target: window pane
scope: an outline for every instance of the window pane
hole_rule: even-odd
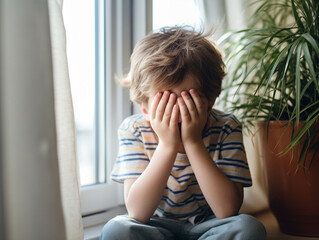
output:
[[[63,7],[64,23],[65,23],[67,42],[67,53],[74,110],[77,139],[77,153],[79,163],[81,186],[93,184],[105,181],[105,177],[101,177],[99,170],[99,156],[98,152],[99,136],[97,136],[98,123],[97,104],[98,93],[96,93],[96,76],[100,76],[96,72],[96,64],[98,64],[96,59],[96,28],[95,1],[89,0],[78,1],[68,0],[64,0]]]
[[[163,27],[167,26],[184,25],[188,25],[192,26],[196,29],[200,29],[202,23],[199,9],[194,0],[153,0],[153,30],[157,30]]]

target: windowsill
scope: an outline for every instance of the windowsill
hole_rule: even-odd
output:
[[[104,224],[100,224],[102,225],[99,225],[87,228],[84,229],[84,240],[98,240],[101,232],[103,228]]]
[[[103,212],[88,216],[82,218],[83,225],[84,229],[84,239],[87,240],[98,240],[101,232],[103,228],[107,221],[118,215],[124,214],[126,213],[126,209],[124,205],[123,205],[116,207]]]

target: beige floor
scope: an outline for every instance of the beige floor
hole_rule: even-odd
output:
[[[256,216],[265,226],[267,233],[267,240],[319,240],[319,236],[318,238],[310,237],[300,237],[284,234],[279,231],[279,228],[276,220],[272,212],[271,211],[268,211],[257,214]]]

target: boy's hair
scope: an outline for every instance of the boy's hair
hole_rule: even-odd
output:
[[[130,71],[125,79],[119,80],[123,85],[130,87],[130,99],[138,104],[147,103],[150,94],[165,90],[169,90],[181,83],[186,75],[189,74],[198,81],[200,89],[207,99],[210,100],[220,94],[222,80],[225,75],[224,67],[225,67],[221,54],[216,45],[207,39],[210,34],[204,34],[185,27],[173,27],[169,28],[163,28],[157,33],[151,33],[136,44],[131,59],[131,66]]]

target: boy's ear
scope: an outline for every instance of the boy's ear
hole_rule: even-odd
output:
[[[146,107],[144,107],[144,104],[139,104],[140,109],[142,113],[148,122],[149,120],[150,122],[149,114],[148,116],[148,111]]]

